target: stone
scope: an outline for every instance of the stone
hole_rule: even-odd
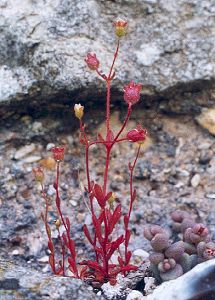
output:
[[[208,193],[204,196],[206,196],[206,198],[211,199],[215,199],[215,193]]]
[[[203,109],[201,114],[200,115],[196,117],[196,119],[199,124],[200,125],[210,133],[213,135],[215,135],[215,108],[212,108],[208,109]]]
[[[35,149],[35,144],[31,143],[33,144],[27,145],[26,145],[17,150],[14,155],[14,159],[17,160],[18,160],[33,152]]]
[[[23,299],[28,300],[39,299],[62,300],[66,299],[75,300],[92,300],[96,299],[100,300],[105,299],[101,296],[97,296],[92,290],[92,287],[88,286],[81,280],[64,277],[46,275],[31,268],[27,268],[14,264],[10,262],[0,260],[0,300]]]
[[[143,300],[144,298],[143,294],[140,292],[136,290],[134,290],[130,293],[129,293],[126,299],[127,300]]]
[[[153,0],[113,1],[85,0],[81,1],[69,0],[41,0],[33,1],[23,0],[21,7],[18,0],[2,0],[1,5],[0,25],[1,29],[0,63],[0,102],[6,103],[10,101],[52,99],[59,102],[63,97],[69,101],[78,91],[78,98],[83,99],[98,97],[97,92],[104,91],[104,85],[95,79],[96,73],[89,70],[86,66],[84,60],[87,51],[93,51],[97,53],[104,70],[110,65],[116,41],[112,24],[115,18],[122,15],[129,21],[129,29],[128,36],[123,40],[118,61],[116,65],[116,79],[113,83],[114,91],[122,92],[123,85],[130,80],[144,82],[143,94],[148,95],[165,95],[166,101],[162,101],[162,107],[175,111],[182,111],[199,112],[199,107],[211,105],[214,101],[214,81],[215,74],[214,55],[215,47],[213,27],[214,23],[214,10],[213,0],[200,1],[195,0],[161,1]],[[34,130],[38,131],[41,127],[36,124]],[[98,88],[94,88],[98,82]]]
[[[192,177],[191,182],[192,187],[196,188],[199,184],[201,180],[201,178],[200,174],[196,174]]]

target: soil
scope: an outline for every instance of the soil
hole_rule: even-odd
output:
[[[91,224],[90,215],[83,199],[83,193],[86,182],[84,167],[84,148],[79,143],[78,123],[73,115],[71,107],[54,104],[26,111],[20,107],[16,112],[8,108],[1,108],[0,133],[0,227],[0,249],[2,258],[14,260],[23,265],[27,265],[49,273],[48,259],[47,240],[43,223],[40,216],[44,209],[44,202],[40,194],[40,188],[34,180],[32,168],[37,165],[41,159],[51,155],[49,148],[53,145],[66,145],[66,153],[65,160],[61,167],[61,174],[60,185],[63,211],[71,220],[73,235],[76,242],[78,255],[81,259],[87,256],[92,258],[93,254],[83,234],[82,228],[84,223]],[[188,211],[200,221],[208,225],[213,238],[215,237],[215,138],[195,123],[194,116],[156,113],[150,109],[144,110],[136,107],[128,127],[133,129],[139,122],[147,129],[149,137],[143,147],[135,172],[134,185],[137,190],[137,197],[131,219],[132,238],[130,246],[131,250],[139,249],[150,250],[149,243],[143,237],[143,226],[148,223],[155,223],[167,227],[171,225],[169,213],[176,209],[182,209]],[[132,162],[137,146],[128,142],[117,145],[113,151],[109,177],[109,186],[117,195],[117,201],[122,203],[124,212],[128,211],[129,193],[129,181],[128,162]],[[96,132],[104,132],[104,117],[103,108],[99,107],[85,112],[86,126],[90,136],[96,136]],[[91,175],[95,181],[100,182],[103,170],[104,152],[101,146],[94,146],[91,151],[90,158]],[[50,210],[49,220],[52,225],[56,217],[54,201],[54,190],[52,186],[55,176],[54,172],[50,171],[46,175],[46,186],[49,196],[53,198]],[[114,107],[119,113],[113,113],[111,119],[114,131],[119,127],[126,113],[124,108]],[[120,224],[118,231],[123,230]],[[53,236],[58,236],[54,230]]]

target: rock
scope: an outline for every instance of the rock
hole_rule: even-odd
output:
[[[214,275],[215,269],[215,259],[213,259],[200,264],[199,264],[190,271],[175,280],[171,280],[167,282],[162,284],[155,289],[152,294],[143,299],[150,300],[194,300],[201,300],[212,299],[215,294],[215,279]]]
[[[22,158],[22,163],[32,163],[37,162],[41,160],[41,156],[33,155],[31,156],[29,156],[23,159]]]
[[[192,177],[191,182],[192,187],[196,188],[199,184],[201,180],[201,178],[199,174],[196,174]]]
[[[203,128],[208,130],[208,132],[214,135],[215,135],[215,108],[212,108],[208,109],[203,109],[201,114],[197,117],[196,118],[197,121]]]
[[[156,286],[156,281],[154,277],[145,277],[144,280],[145,284],[144,291],[146,294],[147,295],[152,293]]]
[[[15,256],[19,255],[19,253],[20,255],[19,250],[16,249],[12,251],[12,255]]]
[[[15,152],[14,157],[15,160],[18,160],[33,152],[35,149],[35,144],[31,143],[33,144],[27,145],[26,145],[22,147],[18,150]]]
[[[148,260],[149,254],[148,252],[142,249],[135,249],[133,253],[134,261],[139,264],[143,262],[144,261]]]
[[[0,261],[0,300],[23,299],[28,300],[39,299],[62,300],[66,299],[75,300],[94,300],[98,299],[102,300],[104,298],[102,296],[98,296],[93,292],[91,287],[86,285],[83,281],[66,277],[50,276],[46,275],[31,268],[26,268],[15,265],[9,262],[4,261]]]
[[[113,20],[117,17],[123,15],[129,22],[129,34],[122,42],[122,47],[116,67],[117,73],[117,80],[113,83],[115,90],[122,90],[123,84],[131,80],[144,82],[144,93],[156,95],[165,91],[167,101],[161,104],[166,107],[171,101],[170,109],[176,111],[198,111],[201,105],[209,105],[214,102],[213,85],[213,80],[215,76],[214,57],[214,38],[213,34],[214,14],[213,0],[205,0],[200,3],[196,0],[161,1],[153,0],[135,0],[123,2],[104,1],[94,0],[89,1],[61,0],[33,1],[23,0],[22,6],[15,5],[13,0],[2,0],[0,24],[1,28],[0,64],[0,101],[5,102],[21,100],[60,99],[64,98],[71,99],[71,95],[78,93],[80,99],[95,95],[95,72],[90,72],[85,65],[84,58],[87,51],[92,50],[97,53],[104,69],[111,63],[114,46],[116,42],[113,31]],[[100,84],[96,90],[104,89],[104,85]],[[205,93],[198,93],[204,89]],[[195,91],[195,98],[191,91]]]
[[[136,290],[134,290],[130,293],[129,293],[126,299],[127,300],[143,300],[144,298],[142,293]]]
[[[215,199],[215,193],[208,193],[204,196],[206,196],[206,198],[211,199]]]

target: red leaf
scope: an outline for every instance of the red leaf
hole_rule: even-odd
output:
[[[49,249],[53,254],[54,250],[54,246],[52,242],[52,241],[49,240],[48,243],[48,247]]]
[[[88,267],[101,272],[102,274],[106,274],[105,273],[103,269],[99,264],[100,263],[98,263],[94,261],[89,260],[87,261],[85,260],[80,263],[82,265],[87,265]]]
[[[120,266],[122,267],[124,264],[124,263],[123,259],[119,256],[118,257],[118,261]]]
[[[75,274],[77,269],[75,260],[70,257],[68,257],[68,264],[69,262],[71,272]]]
[[[126,254],[126,258],[125,256],[126,260],[126,264],[127,264],[131,261],[130,260],[132,254],[131,251],[128,251]]]
[[[105,197],[105,202],[112,196],[112,192],[109,192]]]
[[[124,224],[126,228],[128,227],[129,217],[130,216],[126,215],[124,217]]]
[[[99,133],[98,132],[97,137],[98,141],[104,143],[102,142],[106,142],[105,141],[101,134]]]
[[[86,266],[82,268],[80,272],[80,278],[83,279],[85,278],[87,273],[88,267],[89,266]]]
[[[121,204],[119,204],[115,209],[111,219],[110,218],[109,229],[109,234],[111,234],[116,224],[119,220],[121,216]]]
[[[100,244],[102,245],[103,243],[103,238],[101,232],[101,224],[98,219],[97,219],[95,215],[93,215],[92,218],[95,231],[96,235],[98,238]]]
[[[69,239],[69,248],[72,256],[75,260],[76,254],[74,241],[71,239]]]
[[[54,259],[54,255],[51,254],[49,257],[49,263],[54,273],[55,273],[55,268]]]
[[[122,234],[119,238],[111,243],[111,246],[107,256],[108,258],[109,259],[110,259],[115,250],[119,248],[120,244],[122,244],[124,241],[124,237]]]
[[[135,271],[139,268],[138,267],[131,265],[126,265],[128,266],[123,266],[112,272],[111,273],[112,276],[115,276],[119,273],[127,272],[131,271]]]
[[[104,195],[103,190],[100,185],[96,184],[95,183],[94,190],[95,198],[96,198],[101,208],[104,208],[105,204],[105,199]]]
[[[97,253],[99,254],[103,254],[103,249],[100,247],[96,247],[94,248]]]
[[[98,219],[98,220],[100,223],[101,225],[104,220],[105,216],[105,212],[103,209],[102,211]]]
[[[91,245],[95,245],[94,244],[92,240],[88,229],[86,224],[84,224],[83,229],[84,233]]]
[[[70,225],[70,221],[68,217],[66,217],[66,223],[68,232],[70,233],[71,226]]]

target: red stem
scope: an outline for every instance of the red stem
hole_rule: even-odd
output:
[[[118,141],[117,140],[120,135],[123,131],[129,119],[132,112],[132,107],[129,105],[127,114],[126,119],[125,119],[121,129],[120,130],[116,136],[114,140],[114,143]]]
[[[130,220],[131,213],[133,206],[134,199],[133,198],[133,175],[134,171],[139,155],[141,147],[141,144],[139,144],[135,159],[133,163],[133,165],[129,164],[130,176],[130,200],[128,216],[128,221],[126,226],[125,224],[125,233],[128,229],[128,225]],[[125,243],[125,265],[126,265],[130,262],[127,259],[128,247]]]
[[[109,80],[112,76],[112,71],[116,60],[118,55],[120,43],[120,41],[118,38],[117,45],[116,51],[115,51],[113,60],[110,70],[108,77]]]
[[[41,182],[42,191],[42,195],[45,201],[45,213],[44,220],[46,231],[47,236],[49,240],[53,245],[52,238],[51,240],[50,235],[48,227],[48,201],[46,193],[45,193],[43,184]],[[52,252],[53,258],[53,264],[52,268],[55,275],[56,274],[55,259],[54,251]]]
[[[105,208],[104,211],[104,215],[105,233],[104,242],[102,246],[103,250],[103,258],[104,258],[103,263],[104,271],[105,271],[107,278],[109,274],[108,258],[107,257],[107,250],[108,234],[109,236],[108,232],[108,228],[106,215]]]
[[[107,88],[106,105],[106,122],[107,134],[110,128],[110,84],[112,79],[112,73],[114,65],[118,55],[119,49],[119,44],[120,46],[119,39],[118,39],[116,51],[115,50],[113,61],[110,69],[109,74],[106,80]]]
[[[57,162],[57,169],[56,186],[56,205],[62,222],[65,229],[68,241],[70,241],[71,240],[70,236],[70,232],[69,232],[65,221],[61,210],[60,204],[59,187],[59,180],[60,172],[59,168],[60,166],[60,162]],[[68,246],[72,258],[75,262],[75,257],[73,257],[72,253],[72,249],[70,247],[70,243],[68,242],[69,246],[69,248]],[[77,267],[75,264],[75,274],[78,279],[79,277]]]
[[[58,235],[60,242],[62,253],[62,264],[63,272],[63,276],[65,276],[65,247],[62,240],[59,228],[57,228],[58,234]]]
[[[141,147],[141,144],[139,144],[138,148],[134,162],[132,166],[130,166],[130,201],[129,213],[128,215],[130,220],[130,218],[131,213],[133,206],[133,175],[134,171],[139,155]]]
[[[110,129],[110,82],[108,79],[106,82],[107,86],[107,90],[106,103],[106,126],[107,134]]]
[[[106,158],[105,167],[104,176],[104,180],[103,191],[105,196],[106,194],[107,185],[108,173],[110,160],[110,156],[111,148],[112,146],[107,147],[106,145]]]

